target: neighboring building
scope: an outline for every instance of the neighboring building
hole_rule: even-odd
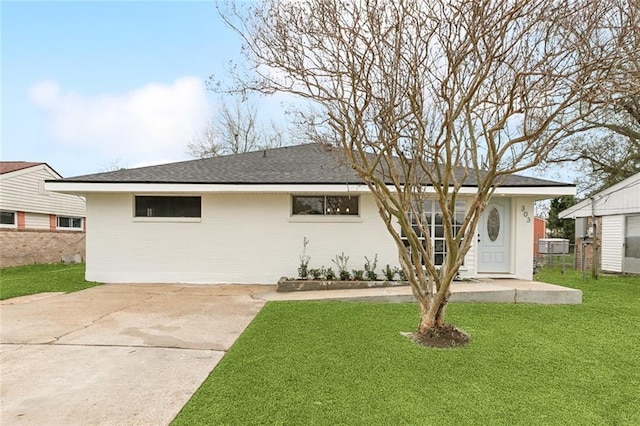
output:
[[[594,195],[559,213],[559,218],[570,218],[576,220],[576,252],[577,266],[580,270],[583,263],[589,268],[593,263],[593,222],[591,218],[595,218],[597,239],[596,256],[596,261],[600,269],[607,272],[640,273],[640,172]]]
[[[377,254],[379,271],[387,264],[398,266],[397,248],[381,219],[373,196],[351,168],[337,158],[340,152],[315,143],[226,156],[83,176],[47,182],[47,190],[86,196],[89,227],[87,237],[87,279],[110,283],[274,283],[282,276],[296,276],[305,237],[310,240],[305,253],[311,257],[309,268],[332,267],[332,259],[342,253],[349,257],[348,269],[363,269],[364,255],[371,259]],[[499,277],[532,278],[533,214],[534,201],[575,193],[575,186],[522,176],[510,176],[495,192],[480,222],[478,234],[460,272],[462,277]],[[446,248],[442,237],[438,203],[427,202],[425,208],[432,218],[431,242],[435,249],[435,263],[442,263]],[[461,220],[477,190],[472,181],[463,190],[457,206],[456,220]]]
[[[85,200],[81,196],[52,193],[45,190],[44,180],[61,179],[60,175],[45,163],[17,161],[19,162],[0,162],[0,267],[12,266],[35,263],[50,263],[84,258],[85,222]]]

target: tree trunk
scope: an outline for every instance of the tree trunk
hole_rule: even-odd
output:
[[[448,297],[441,300],[434,299],[429,308],[421,304],[421,317],[418,329],[418,333],[424,335],[430,330],[444,326],[445,322],[444,321],[446,306],[448,302]]]

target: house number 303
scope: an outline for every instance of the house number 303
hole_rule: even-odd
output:
[[[526,220],[527,223],[529,223],[531,222],[531,218],[529,217],[529,213],[526,209],[525,206],[521,206],[521,211],[523,215],[523,216]]]

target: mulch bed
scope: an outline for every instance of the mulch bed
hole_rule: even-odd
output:
[[[470,342],[470,336],[463,331],[456,328],[452,325],[446,324],[444,325],[430,330],[424,334],[420,334],[416,332],[412,333],[402,333],[405,335],[413,342],[419,345],[427,347],[444,348],[452,348],[464,346]]]

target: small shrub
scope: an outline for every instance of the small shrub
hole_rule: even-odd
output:
[[[383,274],[388,281],[392,281],[396,275],[397,269],[396,267],[393,268],[392,269],[388,263],[385,268],[383,270]]]
[[[331,261],[337,266],[338,270],[338,274],[341,280],[349,280],[350,276],[348,269],[348,264],[349,256],[345,256],[343,251],[340,255],[336,255],[335,259]]]
[[[373,261],[370,261],[365,255],[365,262],[364,267],[365,271],[365,275],[368,280],[374,281],[378,278],[377,274],[375,270],[377,266],[378,258],[376,253]]]
[[[312,277],[315,280],[319,280],[322,278],[323,274],[323,273],[322,269],[318,268],[311,268],[313,269],[309,269],[309,273]]]
[[[398,276],[399,276],[401,281],[405,281],[407,280],[406,275],[403,269],[402,268],[398,268]]]
[[[361,281],[364,280],[364,270],[354,270],[352,271],[353,275],[353,279],[357,281]]]
[[[308,271],[307,264],[301,263],[301,264],[298,269],[298,272],[299,278],[303,279],[307,279],[309,274],[308,275]]]
[[[337,278],[336,274],[331,267],[330,267],[326,269],[324,273],[326,279],[329,280],[334,280]]]
[[[406,280],[406,277],[401,267],[394,267],[392,270],[394,275],[397,275],[399,280]]]
[[[300,265],[298,268],[298,274],[301,279],[307,279],[308,277],[309,271],[308,267],[310,259],[310,256],[306,254],[306,248],[309,242],[305,235],[303,242],[303,250],[302,255],[298,258],[300,258]]]

